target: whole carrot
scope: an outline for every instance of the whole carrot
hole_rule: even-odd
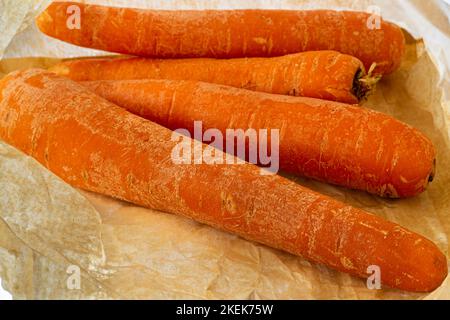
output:
[[[164,80],[138,80],[80,82],[97,94],[134,113],[171,129],[186,128],[193,134],[195,120],[201,120],[203,131],[212,128],[219,128],[225,138],[227,128],[242,129],[280,129],[279,153],[280,168],[290,173],[304,176],[350,188],[364,190],[370,193],[386,197],[398,198],[414,196],[424,191],[434,175],[434,164],[436,153],[432,142],[419,131],[387,115],[366,109],[330,101],[299,97],[291,97],[268,94],[199,82]],[[223,145],[230,143],[234,136],[229,136]]]
[[[375,79],[366,75],[365,68],[357,58],[332,51],[315,51],[270,58],[212,59],[205,58],[193,59],[170,59],[122,58],[118,59],[110,58],[70,60],[60,63],[49,70],[77,81],[96,80],[160,79],[185,80],[193,80],[214,83],[263,92],[278,94],[310,97],[356,104],[367,96]]]
[[[397,288],[414,291],[430,291],[439,286],[447,274],[447,259],[432,242],[421,236],[383,219],[314,192],[277,175],[261,175],[258,167],[248,164],[237,165],[175,164],[172,160],[172,152],[178,142],[172,140],[172,131],[132,114],[94,94],[76,83],[41,70],[31,69],[10,74],[0,81],[0,138],[33,157],[73,186],[115,197],[147,207],[182,215],[241,236],[303,257],[353,275],[367,278],[367,268],[372,265],[380,267],[382,283]]]
[[[399,67],[405,47],[405,38],[400,28],[377,17],[363,12],[346,12],[326,10],[297,11],[277,10],[176,11],[157,11],[110,7],[67,2],[57,2],[52,4],[37,18],[37,24],[41,31],[50,36],[80,46],[133,55],[156,58],[194,58],[203,57],[218,58],[263,57],[279,56],[306,51],[333,50],[354,56],[360,59],[368,70],[373,63],[377,63],[376,74],[389,74]],[[79,28],[68,28],[68,24],[74,19],[72,9],[75,4],[80,10]]]

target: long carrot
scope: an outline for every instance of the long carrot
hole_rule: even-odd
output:
[[[242,129],[280,129],[279,153],[280,159],[280,168],[288,172],[355,189],[365,190],[370,193],[393,198],[414,196],[424,191],[434,175],[434,162],[436,153],[432,142],[419,131],[387,115],[366,109],[329,101],[308,98],[273,95],[211,84],[198,82],[163,80],[140,80],[106,81],[81,82],[97,94],[133,113],[172,129],[185,128],[194,133],[194,121],[201,120],[203,131],[212,128],[218,128],[225,135],[227,128]],[[228,143],[235,137],[230,136]]]
[[[110,7],[67,2],[57,2],[52,4],[37,18],[37,24],[41,31],[50,36],[80,46],[133,55],[157,58],[190,58],[207,57],[214,58],[269,57],[314,50],[333,50],[354,56],[360,59],[368,70],[373,63],[377,64],[376,73],[389,74],[399,67],[405,47],[405,38],[400,28],[377,17],[363,12],[344,12],[325,10],[297,11],[269,10],[185,11],[157,11]],[[80,10],[79,29],[75,22],[77,11],[72,9],[75,4]]]
[[[108,58],[72,60],[62,62],[49,70],[77,81],[98,80],[158,79],[193,80],[214,83],[263,92],[278,94],[310,97],[356,104],[370,92],[371,86],[376,80],[367,75],[362,64],[357,58],[332,51],[315,51],[270,58],[212,59],[205,58],[193,59],[175,59],[171,60],[136,58],[122,58],[118,59]]]
[[[175,164],[172,160],[172,152],[178,142],[172,140],[172,131],[132,114],[94,94],[90,90],[71,81],[38,69],[31,69],[10,74],[0,81],[0,138],[34,158],[73,186],[108,195],[147,207],[182,215],[241,236],[303,257],[353,275],[367,278],[367,268],[372,265],[380,267],[382,283],[397,288],[414,291],[430,291],[439,286],[447,274],[447,259],[432,242],[421,236],[383,219],[314,192],[277,175],[261,175],[257,167],[246,163],[241,165]]]

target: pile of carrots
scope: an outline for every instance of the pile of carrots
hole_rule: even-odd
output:
[[[368,266],[380,266],[382,283],[391,287],[412,291],[432,291],[447,277],[447,258],[430,240],[376,216],[312,191],[278,175],[261,175],[257,165],[246,163],[241,165],[211,164],[175,164],[171,159],[173,147],[172,130],[183,128],[193,132],[194,121],[202,121],[204,130],[215,128],[223,132],[228,129],[280,129],[280,168],[286,172],[384,197],[401,198],[416,196],[423,192],[434,177],[436,151],[432,143],[423,133],[387,115],[357,105],[366,98],[380,78],[395,71],[400,65],[405,49],[405,40],[401,28],[382,20],[378,29],[371,29],[367,22],[371,15],[358,12],[255,10],[206,11],[160,11],[117,8],[66,2],[57,2],[50,5],[37,19],[38,28],[49,36],[80,46],[136,56],[67,60],[47,70],[32,69],[11,73],[0,81],[0,138],[33,157],[73,186],[107,195],[151,208],[185,216],[195,220],[359,277],[368,277]],[[80,9],[80,28],[67,28],[68,8],[75,5]]]

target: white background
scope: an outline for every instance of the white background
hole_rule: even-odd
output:
[[[0,280],[0,300],[11,300],[12,298],[10,294],[2,288],[1,282],[1,278]]]

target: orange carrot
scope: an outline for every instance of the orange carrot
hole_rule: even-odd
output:
[[[39,69],[31,69],[10,74],[0,81],[0,138],[31,156],[73,186],[108,195],[147,207],[182,215],[241,236],[306,258],[356,276],[367,277],[367,268],[372,265],[380,266],[382,283],[397,288],[414,291],[430,291],[439,286],[447,274],[447,262],[445,257],[431,241],[400,226],[307,189],[277,175],[261,175],[257,167],[246,163],[241,165],[175,164],[172,160],[172,152],[178,141],[172,141],[172,131],[132,114],[94,94],[76,83]]]
[[[197,119],[202,121],[203,131],[214,127],[222,131],[224,137],[227,128],[242,129],[280,129],[279,153],[280,159],[280,168],[290,173],[304,176],[350,188],[364,190],[370,193],[393,198],[414,196],[424,191],[434,175],[434,162],[436,153],[432,142],[419,131],[387,115],[370,110],[329,101],[298,97],[279,96],[205,83],[197,82],[166,80],[140,80],[108,81],[81,82],[99,95],[133,113],[172,129],[186,128],[193,134],[194,128],[193,124]]]
[[[363,65],[357,58],[332,51],[316,51],[271,58],[213,59],[204,58],[194,59],[177,59],[171,60],[136,58],[124,58],[118,59],[108,58],[71,60],[62,62],[49,70],[77,81],[98,80],[159,79],[186,80],[193,80],[214,83],[263,92],[278,94],[310,97],[356,104],[370,93],[371,83],[377,81],[366,74]]]
[[[360,59],[368,70],[373,63],[377,64],[376,74],[389,74],[399,67],[405,47],[405,38],[400,28],[377,17],[363,12],[348,12],[325,10],[297,11],[277,10],[175,11],[157,11],[109,7],[67,2],[57,2],[52,4],[37,18],[37,24],[41,31],[50,36],[80,46],[133,55],[156,58],[193,58],[204,57],[217,58],[264,57],[278,56],[306,51],[333,50],[354,56]],[[69,8],[74,5],[80,8],[80,28],[68,28],[67,24],[74,19],[74,12]]]

